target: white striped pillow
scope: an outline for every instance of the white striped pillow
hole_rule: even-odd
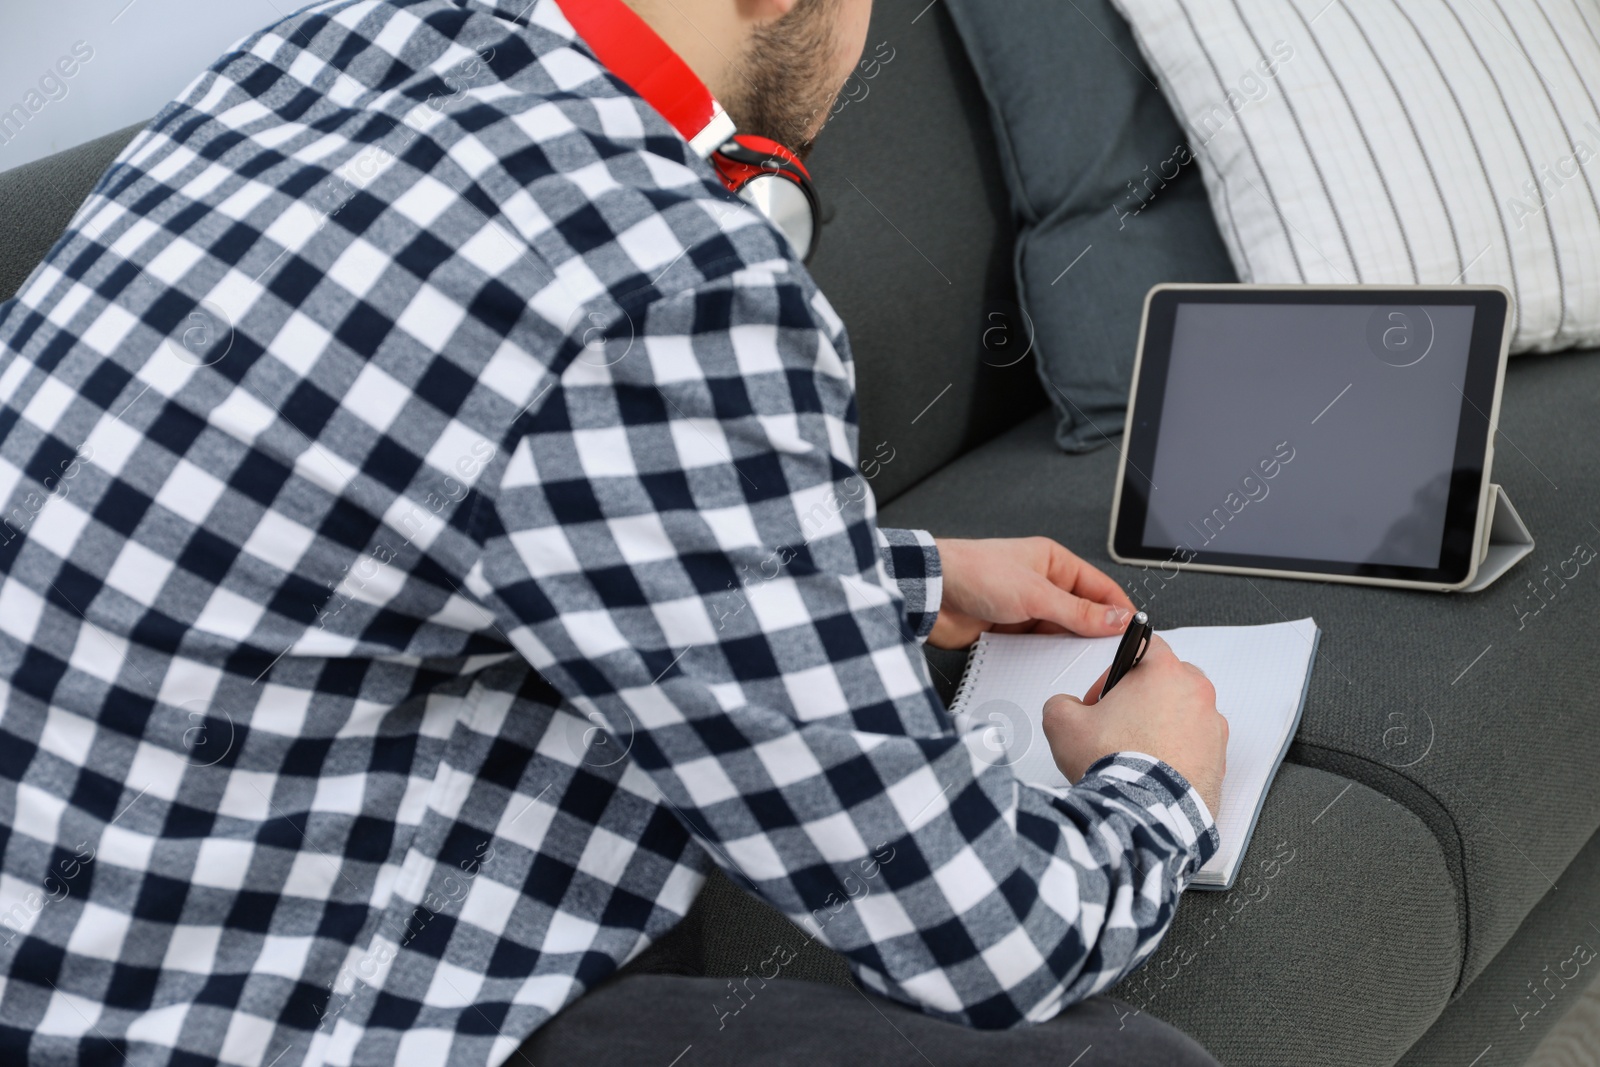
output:
[[[1514,293],[1518,311],[1512,350],[1541,351],[1600,344],[1600,7],[1590,0],[1116,0],[1198,155],[1214,213],[1241,279],[1261,283],[1502,284]]]

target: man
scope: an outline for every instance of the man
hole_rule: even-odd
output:
[[[1157,945],[1189,876],[1212,854],[1226,732],[1208,683],[1160,642],[1098,708],[1062,695],[1046,708],[1045,735],[1074,789],[1024,787],[975,735],[959,736],[930,686],[918,642],[961,648],[990,627],[1118,633],[1131,606],[1110,579],[1051,541],[950,541],[878,528],[856,453],[851,357],[842,326],[781,233],[728,192],[698,149],[579,38],[566,12],[621,0],[332,0],[240,42],[128,147],[0,321],[0,823],[0,1059],[15,1063],[481,1064],[527,1054],[625,1058],[643,1046],[662,1062],[741,1062],[780,1032],[795,1058],[888,1060],[935,1040],[954,1063],[986,1058],[985,1030],[1046,1021],[1133,970]],[[863,46],[870,0],[637,0],[638,27],[680,55],[740,128],[804,151]],[[713,863],[844,953],[867,994],[774,979],[744,1036],[719,1008],[723,981],[661,974],[608,978],[683,917]],[[1088,1041],[1130,1061],[1211,1062],[1170,1028],[1093,1000],[1004,1046],[1015,1062],[1065,1061]]]

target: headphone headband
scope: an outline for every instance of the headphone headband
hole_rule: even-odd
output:
[[[718,101],[683,59],[623,0],[557,0],[565,17],[601,62],[655,108],[704,159],[734,132],[734,125]]]
[[[770,138],[736,134],[734,123],[698,76],[624,0],[557,0],[564,16],[601,62],[664,117],[700,157],[710,161],[728,190],[756,207],[789,238],[803,260],[809,260],[818,236],[819,202],[807,169],[795,153]]]

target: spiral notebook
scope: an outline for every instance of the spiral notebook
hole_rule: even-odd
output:
[[[1188,627],[1159,632],[1179,657],[1201,667],[1216,688],[1218,709],[1228,719],[1230,730],[1220,813],[1215,813],[1221,840],[1218,852],[1203,866],[1191,883],[1194,888],[1226,889],[1233,886],[1269,787],[1293,737],[1302,713],[1320,631],[1311,617],[1295,621],[1253,626]],[[1041,730],[1042,705],[1052,694],[1065,693],[1081,697],[1110,663],[1119,639],[1115,637],[1092,639],[1061,635],[985,634],[974,647],[951,709],[961,730],[987,729],[1021,781],[1062,788],[1070,785],[1055,763]]]

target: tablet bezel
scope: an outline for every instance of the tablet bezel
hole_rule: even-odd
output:
[[[1117,563],[1171,565],[1198,570],[1439,590],[1457,590],[1471,583],[1484,556],[1485,511],[1491,479],[1494,429],[1497,425],[1510,335],[1512,295],[1500,286],[1350,286],[1164,284],[1153,287],[1146,296],[1132,380],[1111,517],[1108,551]],[[1206,551],[1198,548],[1147,546],[1142,543],[1149,498],[1137,478],[1128,478],[1128,469],[1151,471],[1158,438],[1177,306],[1185,302],[1252,304],[1463,305],[1475,307],[1461,406],[1440,566],[1431,568]]]

